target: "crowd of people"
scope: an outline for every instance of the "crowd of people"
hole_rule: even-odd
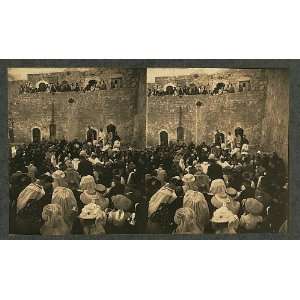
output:
[[[186,85],[177,87],[178,86],[169,86],[165,89],[159,86],[158,85],[148,89],[148,96],[160,96],[171,95],[175,96],[196,95],[218,95],[226,93],[235,93],[236,91],[241,92],[248,90],[247,88],[241,85],[236,89],[233,84],[229,83],[229,84],[219,83],[214,87],[208,85],[202,85],[198,86],[194,84],[190,85],[191,86]]]
[[[95,80],[90,80],[86,85],[82,85],[84,84],[78,82],[72,83],[65,81],[53,83],[49,83],[41,82],[38,86],[34,86],[30,81],[26,82],[25,83],[20,85],[19,90],[19,94],[26,94],[44,92],[52,93],[61,92],[83,92],[99,90],[107,90],[107,85],[104,80],[97,81]],[[112,81],[112,85],[111,88],[115,88],[115,85]]]
[[[92,235],[115,234],[204,234],[208,233],[221,234],[256,233],[266,232],[270,233],[287,232],[288,187],[287,175],[283,161],[276,153],[250,152],[248,142],[241,129],[236,130],[233,138],[225,140],[221,132],[217,131],[214,142],[209,145],[204,142],[198,145],[178,143],[141,149],[123,147],[114,127],[108,128],[107,139],[91,140],[92,135],[85,141],[45,141],[18,146],[10,160],[10,234],[68,235],[73,234]]]

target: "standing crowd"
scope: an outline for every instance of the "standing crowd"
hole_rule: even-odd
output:
[[[222,234],[287,232],[288,188],[287,175],[283,161],[276,153],[265,153],[258,151],[254,154],[250,154],[248,143],[241,128],[236,129],[233,137],[226,140],[221,132],[217,131],[214,142],[209,145],[204,143],[197,145],[192,143],[188,145],[180,143],[143,149],[135,149],[131,147],[122,147],[114,125],[109,125],[105,134],[101,131],[97,140],[93,140],[92,130],[85,141],[45,141],[18,146],[10,158],[10,234],[39,234],[47,236],[76,234],[91,235],[114,234],[202,234],[207,233]]]
[[[99,90],[107,90],[107,85],[104,80],[101,80],[97,82],[96,80],[91,80],[90,82],[85,85],[81,85],[83,84],[78,82],[72,83],[70,83],[66,81],[51,83],[48,84],[44,82],[40,83],[38,87],[35,87],[30,81],[26,82],[19,87],[19,94],[27,94],[43,92],[53,93],[60,92],[83,92]]]
[[[148,96],[160,96],[171,95],[175,96],[196,95],[218,95],[227,93],[244,92],[249,89],[246,87],[240,86],[236,89],[233,84],[229,83],[227,84],[221,83],[217,83],[214,87],[208,84],[206,85],[199,85],[199,86],[194,84],[181,86],[169,86],[165,89],[158,85],[148,89]]]

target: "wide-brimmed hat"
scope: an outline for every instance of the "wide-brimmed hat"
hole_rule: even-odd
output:
[[[93,219],[98,219],[104,217],[105,212],[100,209],[102,208],[98,205],[94,203],[90,203],[86,205],[85,205],[82,210],[79,216],[79,218],[84,219],[90,220]]]
[[[63,178],[65,177],[65,173],[61,170],[56,170],[54,173],[53,171],[52,178],[57,179]]]
[[[227,194],[225,193],[218,193],[216,194],[212,197],[211,202],[214,207],[219,208],[231,202],[231,200]]]
[[[120,209],[126,211],[131,207],[132,203],[130,199],[123,195],[116,195],[111,197],[113,204],[116,209]]]
[[[101,193],[105,192],[106,191],[106,187],[104,185],[100,184],[96,184],[95,189],[97,191]]]
[[[213,216],[211,220],[211,222],[216,223],[227,223],[232,221],[235,220],[236,216],[225,206],[223,206],[219,208],[213,213]]]
[[[254,198],[247,198],[244,203],[245,205],[245,209],[250,213],[254,215],[259,215],[263,212],[264,206],[261,202]]]
[[[193,174],[187,174],[183,176],[182,181],[185,183],[191,183],[195,181],[195,178]]]

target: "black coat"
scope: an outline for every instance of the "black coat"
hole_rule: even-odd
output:
[[[83,159],[79,162],[78,167],[78,171],[81,176],[85,176],[89,175],[93,176],[93,166],[91,162],[85,159]]]
[[[212,163],[208,168],[207,174],[210,178],[212,180],[219,179],[223,179],[223,172],[222,168],[219,164],[215,163]]]

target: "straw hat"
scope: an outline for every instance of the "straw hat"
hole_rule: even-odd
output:
[[[94,203],[90,203],[86,205],[85,205],[82,210],[80,216],[79,214],[79,218],[84,219],[90,220],[93,219],[98,219],[103,217],[105,213],[101,210],[100,206]]]
[[[104,185],[100,184],[96,184],[95,190],[101,193],[105,192],[106,191],[106,187]]]
[[[185,183],[191,183],[195,181],[195,178],[193,174],[187,174],[183,176],[182,181]]]
[[[232,221],[235,220],[236,217],[235,216],[226,206],[223,206],[219,208],[213,213],[213,218],[212,216],[211,222],[218,223],[227,223]]]
[[[263,211],[264,207],[263,204],[254,198],[247,198],[244,203],[245,205],[245,209],[250,213],[254,215],[260,215]]]
[[[131,200],[126,197],[126,196],[119,194],[120,195],[113,196],[111,197],[113,204],[116,209],[118,209],[126,211],[130,208],[132,204]]]

